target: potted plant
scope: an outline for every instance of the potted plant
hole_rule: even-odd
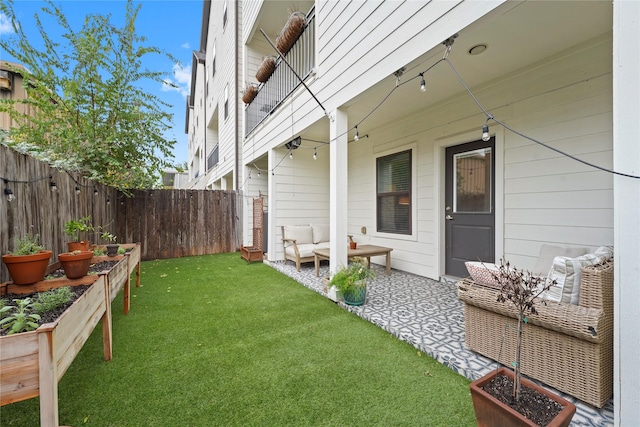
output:
[[[118,252],[120,245],[116,243],[110,243],[105,245],[107,256],[112,257],[116,256]],[[117,237],[109,232],[105,231],[102,231],[101,235],[100,235],[102,239],[112,242],[116,242],[115,241]]]
[[[44,250],[44,247],[38,243],[39,235],[28,233],[22,238],[14,238],[14,251],[1,257],[6,266],[13,280],[14,284],[19,285],[25,285],[34,283],[43,280],[50,259],[52,254],[51,250]]]
[[[500,368],[471,383],[470,388],[478,426],[493,426],[497,425],[520,426],[545,425],[552,426],[568,426],[576,410],[575,405],[528,380],[521,377],[520,364],[523,331],[528,320],[526,315],[537,314],[535,304],[540,303],[546,304],[545,300],[537,299],[557,281],[534,275],[530,271],[519,270],[502,260],[497,271],[489,270],[499,287],[498,302],[514,304],[517,314],[516,354],[512,369]],[[544,402],[539,406],[534,406],[537,402]]]
[[[58,258],[61,263],[65,273],[68,279],[77,279],[85,276],[90,268],[92,258],[94,254],[93,251],[85,250],[87,251],[80,250],[77,250],[66,253],[58,254]]]
[[[79,241],[80,233],[94,231],[94,227],[91,223],[91,216],[87,216],[76,220],[71,220],[65,223],[64,230],[66,235],[70,236],[71,241],[67,242],[69,252],[72,252],[76,250],[80,250],[85,251],[89,250],[90,242],[88,241]]]
[[[357,306],[364,304],[366,296],[366,279],[375,277],[375,271],[370,269],[367,260],[361,257],[354,257],[351,263],[341,269],[331,278],[330,285],[335,287],[337,292],[342,294],[343,299],[346,304]]]

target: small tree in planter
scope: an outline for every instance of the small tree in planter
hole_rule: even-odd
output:
[[[64,228],[65,233],[71,239],[68,243],[69,252],[76,250],[89,250],[89,241],[80,241],[80,233],[86,233],[95,230],[91,222],[91,215],[82,218],[66,221]]]
[[[520,401],[521,379],[521,372],[520,367],[523,327],[527,321],[526,314],[537,314],[535,304],[537,298],[556,284],[556,280],[550,280],[546,277],[542,277],[534,275],[529,271],[519,270],[511,266],[509,262],[502,261],[497,273],[492,271],[492,275],[500,287],[500,291],[497,298],[498,301],[503,303],[510,302],[515,306],[518,316],[517,334],[516,355],[513,365],[514,371],[514,385],[513,396],[516,401]],[[547,304],[544,300],[540,302]]]
[[[502,259],[497,271],[487,268],[499,287],[497,302],[510,303],[515,307],[517,318],[516,353],[513,365],[513,389],[511,402],[505,402],[485,389],[494,378],[501,374],[507,376],[503,368],[471,383],[471,392],[479,426],[506,425],[531,425],[529,419],[535,414],[533,409],[527,407],[528,417],[515,408],[527,406],[521,400],[521,390],[523,382],[520,366],[524,325],[528,321],[526,315],[537,314],[535,306],[538,302],[546,304],[544,299],[536,299],[556,284],[556,280],[551,280],[546,277],[537,276],[528,271],[516,269]],[[557,426],[568,426],[576,410],[575,405],[525,379],[525,388],[531,389],[549,400],[551,404],[545,405],[547,412],[553,412],[552,407],[557,407],[553,415],[543,414],[555,417],[550,425]]]

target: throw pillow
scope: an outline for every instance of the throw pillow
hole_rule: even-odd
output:
[[[554,301],[575,304],[579,303],[580,282],[583,268],[588,266],[597,265],[613,258],[613,248],[610,246],[602,246],[595,251],[575,258],[560,256],[554,258],[552,270],[549,273],[549,279],[556,280],[557,284],[551,287],[542,297]]]
[[[589,253],[587,248],[568,248],[557,246],[542,244],[538,258],[532,270],[531,269],[532,274],[545,277],[549,274],[555,257],[562,256],[573,258]]]
[[[499,287],[498,282],[494,277],[492,273],[497,274],[499,271],[499,267],[492,263],[478,262],[465,262],[465,265],[471,277],[475,283],[493,287],[497,288]]]

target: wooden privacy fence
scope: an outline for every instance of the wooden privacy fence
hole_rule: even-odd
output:
[[[14,237],[24,237],[26,233],[40,234],[40,243],[53,252],[50,262],[55,262],[58,254],[67,251],[66,243],[69,239],[64,232],[64,224],[69,220],[91,215],[93,224],[106,226],[107,230],[115,234],[115,217],[117,201],[119,195],[117,190],[83,178],[75,173],[68,173],[0,144],[0,184],[3,188],[0,192],[0,253],[5,254],[13,249]],[[5,265],[0,264],[0,283],[8,281],[10,277]],[[98,236],[81,236],[90,239],[96,243],[103,243]],[[14,197],[12,202],[4,191],[10,189]],[[56,184],[53,192],[51,182]]]
[[[131,198],[123,199],[117,212],[118,236],[127,241],[141,243],[141,255],[143,260],[159,259],[237,251],[242,241],[241,224],[241,198],[235,191],[185,190],[135,190]]]
[[[94,226],[106,226],[106,230],[117,236],[117,243],[141,243],[141,259],[146,260],[237,251],[242,241],[242,210],[241,197],[233,191],[187,190],[135,190],[132,197],[127,197],[116,189],[95,183],[76,174],[57,169],[45,163],[0,144],[0,214],[0,253],[5,254],[12,250],[14,237],[22,237],[28,232],[38,233],[42,244],[53,251],[51,262],[55,261],[59,253],[66,252],[68,238],[64,233],[64,225],[67,221],[91,215]],[[11,279],[5,266],[0,262],[0,284]],[[99,244],[107,243],[96,234],[89,236],[80,236]],[[14,197],[10,202],[4,189],[10,189]],[[56,183],[56,190],[51,192],[51,182]]]

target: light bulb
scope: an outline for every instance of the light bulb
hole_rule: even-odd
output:
[[[260,172],[258,169],[257,176],[260,177],[261,176]]]
[[[293,157],[293,153],[291,150],[289,154],[290,159],[293,159],[294,155]]]
[[[488,126],[489,125],[485,124],[482,129],[482,140],[486,142],[487,140],[488,142],[490,138]]]
[[[424,78],[422,74],[420,74],[421,76],[421,80],[420,89],[422,92],[426,92],[426,83]]]
[[[318,149],[314,148],[314,152],[313,157],[314,160],[317,160],[317,150]]]
[[[357,126],[355,126],[355,133],[354,140],[357,141],[359,140],[359,134]]]
[[[75,188],[75,192],[78,196],[80,193],[80,189],[77,185]]]
[[[98,196],[98,190],[96,189],[94,189],[94,196]]]
[[[50,190],[53,192],[57,191],[57,186],[55,182],[51,181],[50,184]]]
[[[12,190],[9,188],[5,188],[4,190],[4,194],[6,195],[8,203],[9,202],[14,201],[15,197]]]

